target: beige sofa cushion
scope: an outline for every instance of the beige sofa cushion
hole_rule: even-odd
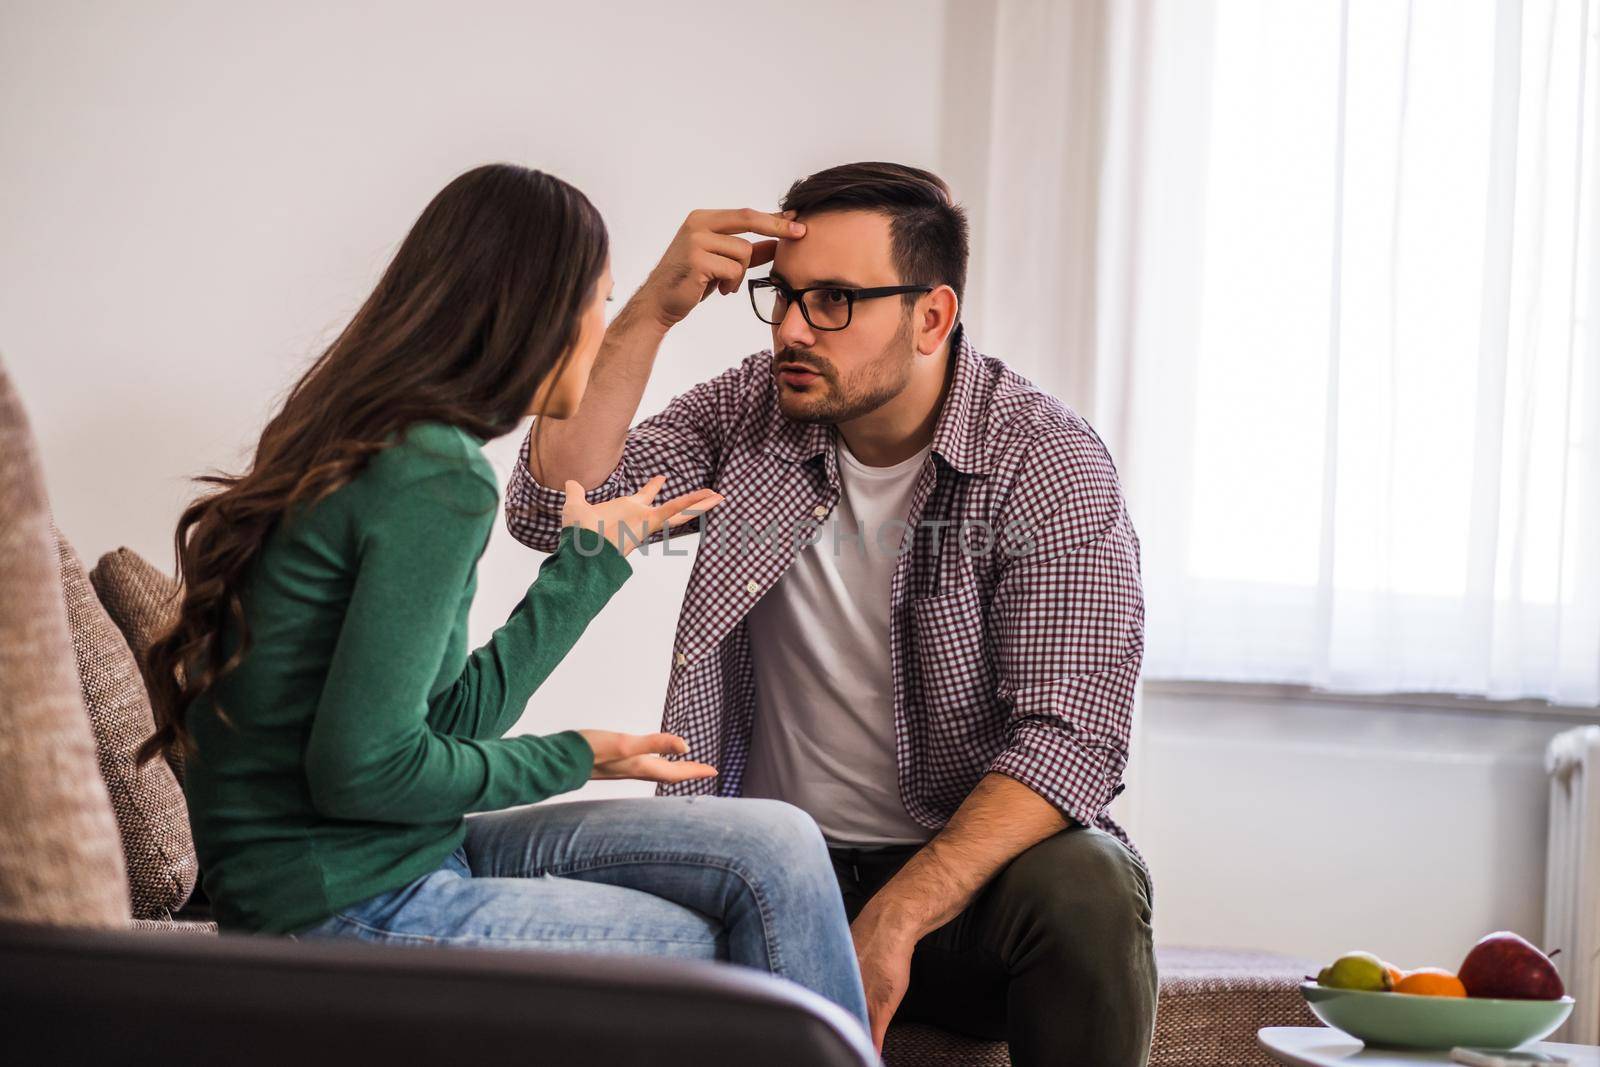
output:
[[[181,584],[130,549],[124,547],[104,554],[90,573],[90,579],[98,599],[127,642],[142,673],[146,653],[152,644],[176,624],[180,604]],[[167,753],[167,761],[179,783],[184,782],[182,746],[173,746]]]
[[[121,833],[134,918],[165,918],[182,906],[193,890],[197,864],[183,793],[167,762],[157,759],[141,766],[135,760],[136,749],[156,731],[147,690],[128,644],[95,595],[83,565],[69,543],[58,537],[61,588],[64,592],[83,697],[96,740],[100,768]]]
[[[0,919],[61,925],[126,926],[129,920],[129,892],[125,864],[106,785],[98,772],[94,740],[84,709],[74,662],[39,460],[25,413],[4,366],[0,362],[0,591],[0,805]]]

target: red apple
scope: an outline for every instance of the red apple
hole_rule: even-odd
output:
[[[1457,973],[1469,997],[1545,1000],[1558,999],[1564,995],[1564,986],[1559,973],[1548,956],[1522,937],[1512,932],[1500,931],[1485,936],[1476,943],[1464,959]]]

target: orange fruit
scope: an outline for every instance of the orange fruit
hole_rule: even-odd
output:
[[[1404,972],[1399,968],[1385,961],[1384,967],[1389,977],[1389,987],[1391,990],[1404,978]]]
[[[1395,992],[1429,996],[1440,996],[1463,997],[1467,996],[1465,986],[1455,974],[1445,969],[1436,967],[1425,967],[1403,973],[1393,988]]]

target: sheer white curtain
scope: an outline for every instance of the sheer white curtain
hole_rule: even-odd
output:
[[[1114,450],[1142,540],[1148,623],[1146,677],[1282,682],[1355,692],[1442,692],[1600,704],[1600,164],[1600,0],[1139,0],[1059,4],[1043,0],[1000,0],[992,5],[992,61],[985,68],[989,117],[975,217],[982,265],[968,303],[976,339],[1084,412]]]

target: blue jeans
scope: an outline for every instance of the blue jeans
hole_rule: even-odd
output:
[[[462,945],[728,960],[790,979],[840,1005],[867,1025],[864,995],[844,905],[823,838],[810,816],[790,804],[768,799],[694,796],[565,802],[468,815],[465,841],[438,869],[396,889],[368,898],[293,936],[299,939],[342,937],[393,943]]]

